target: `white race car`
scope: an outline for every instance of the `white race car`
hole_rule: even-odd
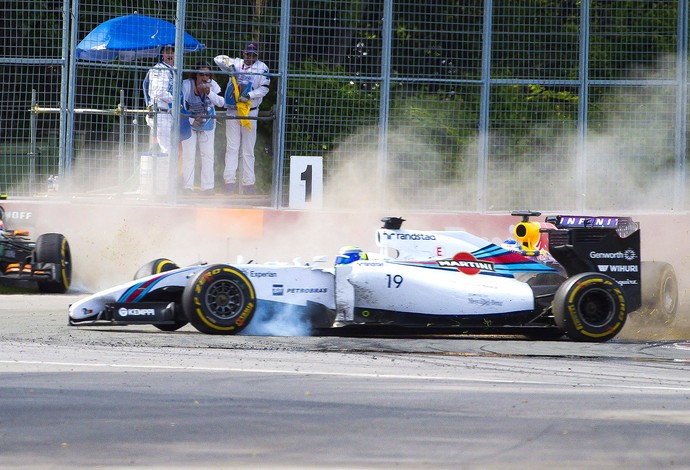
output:
[[[256,318],[287,313],[310,323],[313,334],[396,329],[403,332],[490,333],[522,334],[534,339],[555,339],[565,335],[578,341],[607,341],[620,332],[628,314],[641,307],[640,231],[637,223],[626,217],[547,217],[546,223],[528,221],[536,212],[516,211],[523,221],[515,225],[515,247],[500,246],[464,231],[426,231],[401,229],[403,218],[386,217],[375,235],[379,253],[366,253],[353,246],[341,251],[332,265],[317,257],[310,266],[285,263],[243,264],[200,264],[181,268],[167,258],[155,259],[138,270],[134,280],[84,298],[68,307],[70,325],[152,324],[164,331],[174,331],[189,323],[201,332],[211,334],[237,334]]]

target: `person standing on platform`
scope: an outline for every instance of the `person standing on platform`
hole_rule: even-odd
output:
[[[170,155],[171,145],[171,140],[172,118],[171,113],[173,98],[173,86],[174,82],[173,71],[175,50],[173,45],[169,45],[161,47],[159,58],[159,63],[149,70],[143,82],[144,94],[145,103],[147,107],[154,107],[156,112],[155,122],[147,115],[146,120],[147,124],[152,128],[156,127],[156,136],[157,142],[162,152]]]
[[[214,57],[215,62],[223,71],[231,73],[225,95],[225,107],[227,108],[225,169],[223,175],[226,193],[233,194],[238,190],[236,184],[240,150],[242,157],[242,194],[251,195],[256,194],[255,161],[255,146],[257,134],[257,121],[253,119],[236,119],[243,116],[256,117],[262,101],[269,91],[270,79],[268,66],[258,59],[259,47],[258,42],[248,42],[242,52],[242,58],[231,58],[225,54]]]
[[[214,140],[216,124],[215,113],[215,106],[222,107],[226,104],[223,97],[219,95],[221,88],[212,76],[210,63],[198,63],[190,77],[184,81],[182,86],[183,104],[183,112],[180,119],[188,119],[191,129],[189,137],[182,141],[182,174],[183,192],[194,192],[196,154],[198,148],[201,159],[200,187],[203,194],[214,194]]]

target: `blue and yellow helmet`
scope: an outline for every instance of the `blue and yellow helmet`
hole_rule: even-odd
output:
[[[338,265],[349,264],[356,261],[363,259],[365,260],[369,258],[366,253],[358,247],[354,246],[343,246],[339,251],[339,253],[336,257],[335,264]]]

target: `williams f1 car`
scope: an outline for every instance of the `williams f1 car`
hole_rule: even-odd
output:
[[[67,240],[61,233],[47,233],[40,235],[34,242],[29,238],[30,234],[28,230],[10,230],[5,227],[5,210],[0,206],[0,283],[21,287],[26,284],[37,285],[40,292],[45,293],[66,293],[71,283],[72,266],[70,246]]]
[[[515,211],[523,220],[514,226],[515,240],[500,246],[464,231],[427,231],[402,229],[403,218],[386,217],[375,235],[379,253],[366,253],[353,246],[341,251],[333,264],[326,264],[326,258],[315,258],[311,265],[280,263],[251,264],[203,264],[181,267],[165,257],[153,260],[138,270],[134,280],[84,298],[69,307],[69,325],[152,324],[164,331],[174,331],[189,323],[202,333],[226,335],[239,333],[256,318],[286,313],[310,322],[313,332],[366,331],[395,328],[399,331],[458,333],[483,332],[521,334],[533,339],[556,339],[565,335],[577,341],[606,341],[618,335],[628,315],[643,306],[639,225],[628,217],[547,217],[545,223],[530,221],[539,212]]]

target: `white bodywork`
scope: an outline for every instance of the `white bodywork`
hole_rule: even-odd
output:
[[[336,323],[343,324],[353,321],[355,309],[377,309],[405,314],[481,316],[531,311],[535,308],[533,293],[529,286],[508,274],[493,270],[493,262],[485,262],[483,266],[491,265],[491,269],[468,273],[455,265],[442,265],[459,253],[467,254],[498,250],[499,256],[504,256],[507,251],[483,239],[464,232],[434,232],[407,230],[378,229],[377,244],[381,249],[381,254],[370,254],[369,259],[332,267],[309,266],[279,263],[233,265],[245,274],[254,287],[259,309],[262,301],[289,305],[306,306],[308,302],[319,304],[336,313]],[[206,265],[186,267],[136,280],[102,291],[70,305],[69,315],[72,320],[82,321],[97,317],[107,304],[140,302],[146,292],[168,286],[185,287],[189,279]]]
[[[332,270],[278,263],[254,264],[234,265],[248,277],[255,291],[257,299],[304,307],[308,302],[320,303],[330,310],[335,310],[334,278]],[[192,276],[208,265],[197,265],[178,269],[128,282],[100,292],[72,304],[69,309],[69,317],[74,320],[84,320],[103,310],[107,304],[137,302],[145,292],[166,287],[185,287]]]
[[[423,260],[448,258],[459,252],[472,252],[491,243],[484,239],[463,231],[433,231],[378,229],[376,239],[377,246],[381,248],[383,258],[393,258],[397,260]]]

